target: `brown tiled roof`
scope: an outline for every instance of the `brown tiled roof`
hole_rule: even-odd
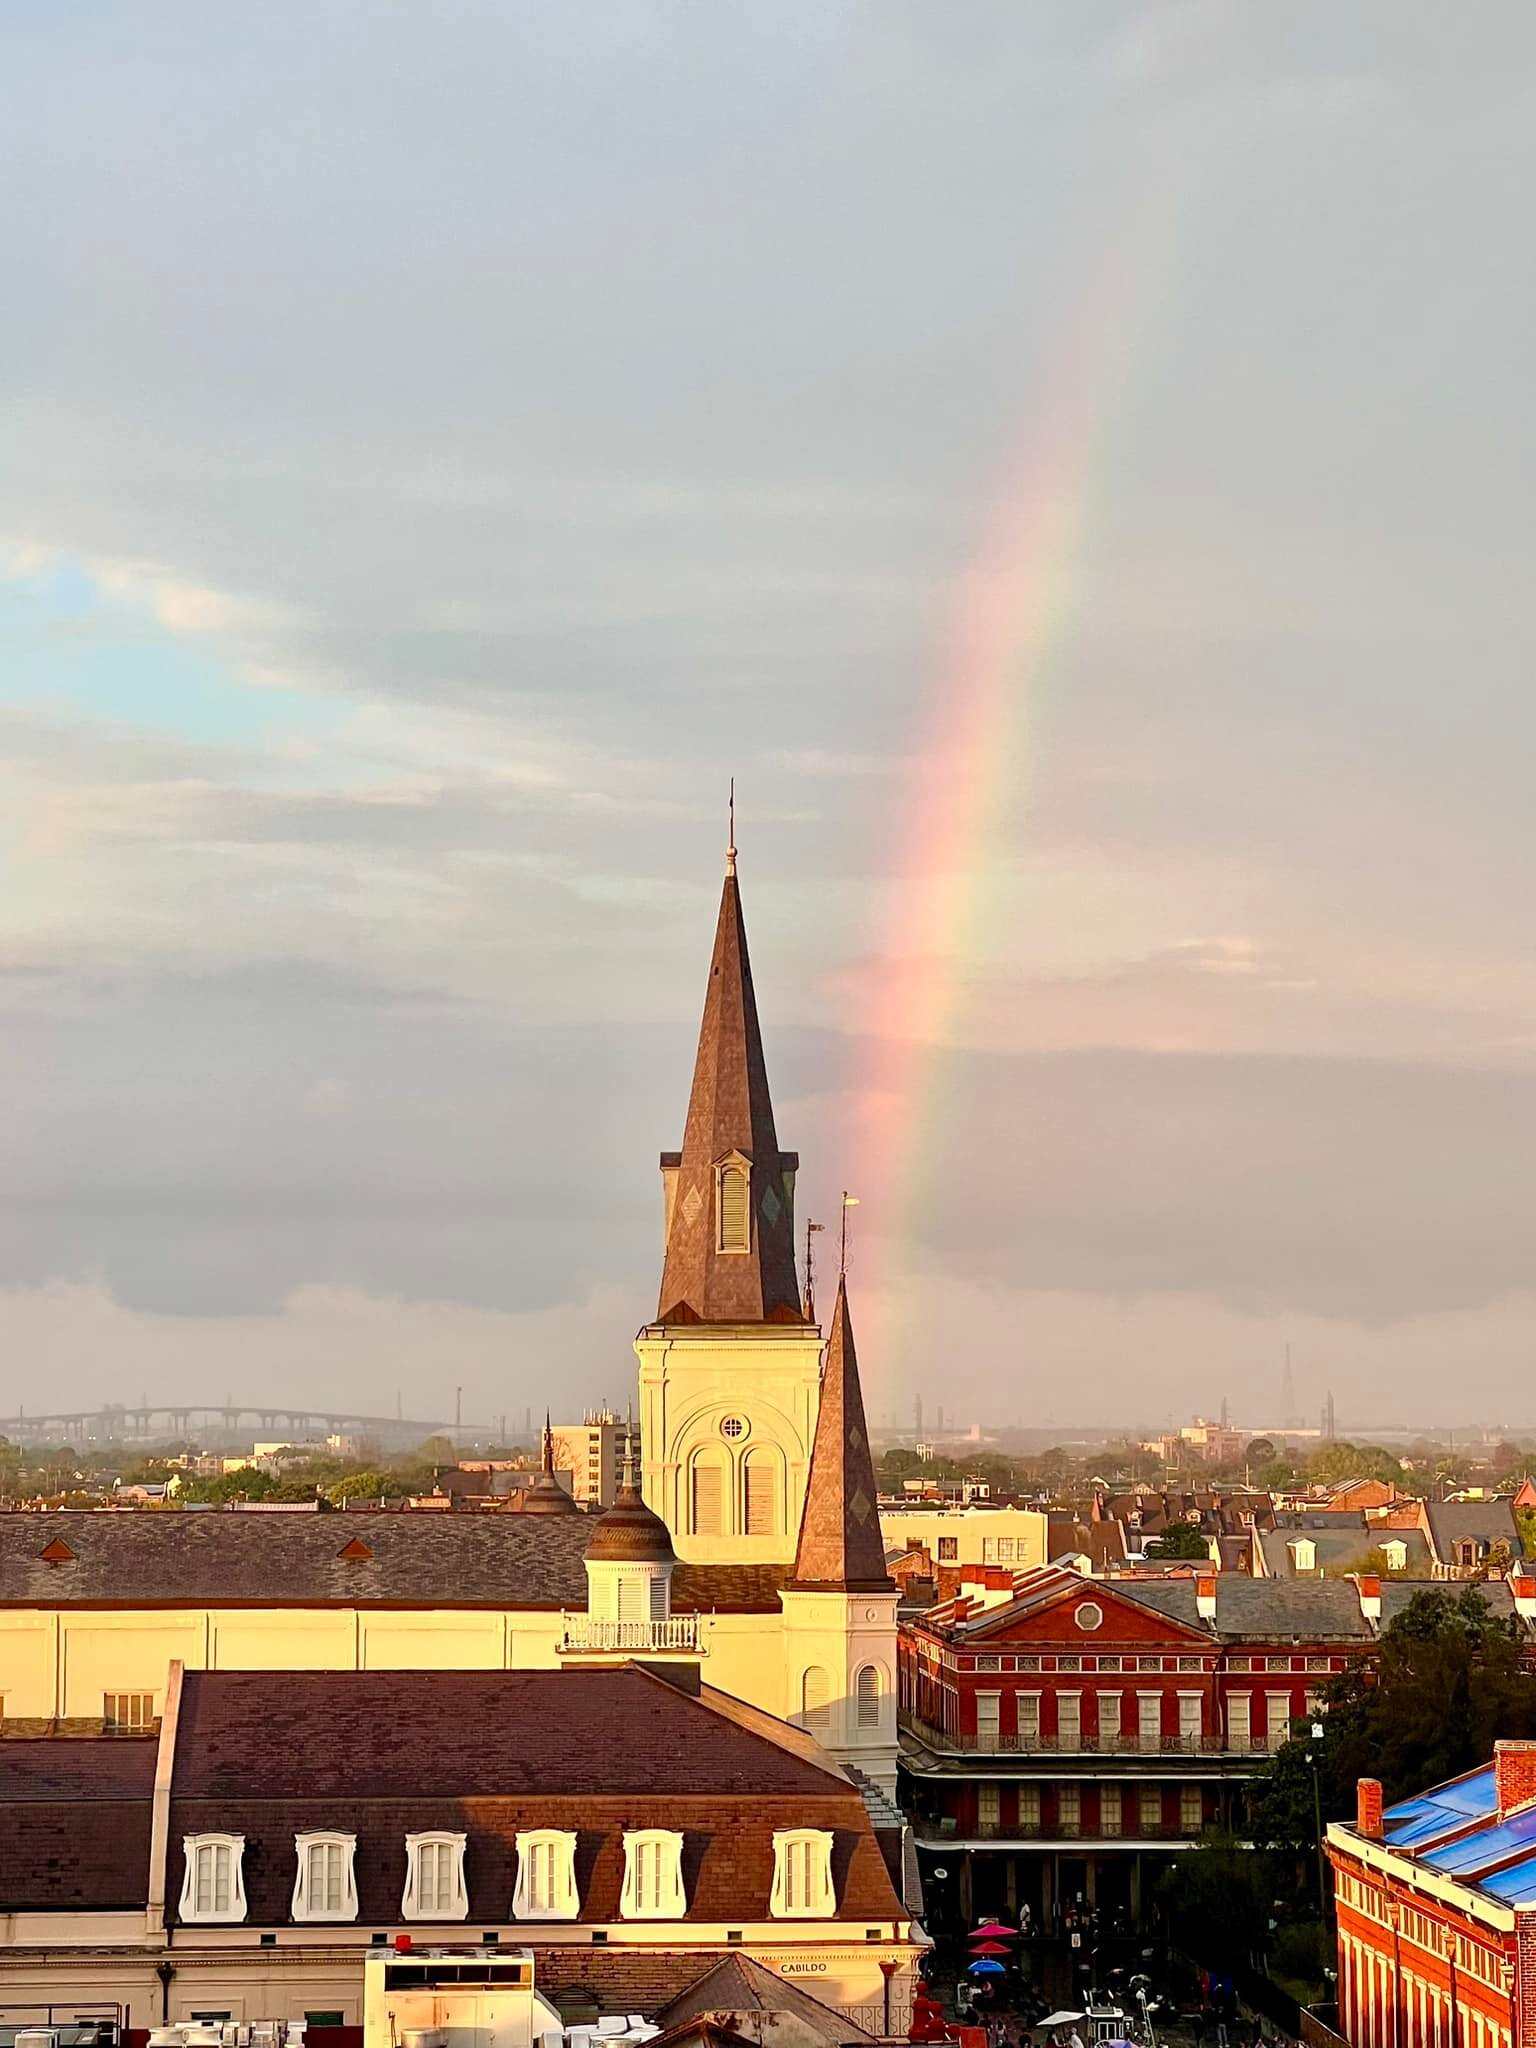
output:
[[[894,1589],[887,1567],[845,1279],[840,1278],[824,1370],[792,1583],[799,1586],[844,1588],[861,1591]]]
[[[147,1897],[152,1792],[157,1744],[152,1737],[104,1737],[9,1740],[0,1745],[0,1912],[96,1910],[141,1906]]]
[[[780,1741],[634,1667],[582,1672],[188,1673],[184,1682],[172,1785],[168,1897],[180,1896],[182,1836],[211,1827],[246,1835],[245,1882],[252,1924],[284,1924],[290,1915],[295,1832],[337,1827],[354,1833],[361,1921],[387,1926],[399,1917],[407,1833],[443,1826],[467,1833],[466,1872],[473,1920],[505,1921],[514,1894],[516,1833],[534,1826],[566,1827],[577,1833],[577,1878],[584,1922],[618,1919],[625,1830],[650,1825],[681,1829],[690,1920],[766,1919],[772,1883],[775,1826],[824,1826],[834,1834],[833,1868],[841,1919],[904,1919],[859,1792],[836,1771],[795,1753],[795,1730]]]
[[[801,1319],[792,1218],[784,1180],[786,1160],[777,1140],[734,862],[723,886],[692,1084],[670,1218],[658,1308],[658,1321],[745,1322]],[[715,1167],[733,1151],[750,1160],[750,1250],[744,1254],[717,1252]]]
[[[56,1606],[331,1605],[450,1608],[585,1609],[588,1589],[582,1562],[599,1518],[585,1514],[539,1517],[397,1513],[370,1516],[363,1537],[369,1558],[343,1557],[359,1527],[330,1514],[261,1515],[219,1511],[80,1511],[0,1513],[0,1605]],[[786,1567],[680,1566],[674,1578],[674,1605],[701,1611],[774,1611]],[[58,1535],[66,1535],[74,1560],[46,1565],[40,1553]]]

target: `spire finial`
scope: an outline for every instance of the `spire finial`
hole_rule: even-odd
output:
[[[547,1473],[553,1474],[554,1469],[553,1458],[554,1454],[553,1439],[550,1412],[547,1407],[542,1442],[542,1469]]]
[[[734,877],[736,870],[736,851],[734,829],[734,777],[732,776],[729,783],[728,810],[728,845],[726,851],[726,873],[728,877]]]
[[[841,1211],[840,1259],[839,1270],[840,1279],[845,1278],[847,1269],[848,1229],[848,1210],[859,1205],[860,1198],[851,1194],[845,1189],[842,1194]]]

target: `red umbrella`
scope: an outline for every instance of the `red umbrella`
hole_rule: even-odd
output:
[[[968,1938],[972,1941],[1010,1941],[1018,1938],[1016,1930],[995,1921],[974,1929]]]
[[[973,1942],[973,1954],[977,1957],[1005,1957],[1009,1951],[999,1942]]]

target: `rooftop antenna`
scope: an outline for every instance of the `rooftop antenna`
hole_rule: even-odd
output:
[[[848,1235],[848,1210],[859,1205],[859,1198],[851,1194],[845,1189],[842,1194],[839,1277],[843,1279],[846,1275]]]
[[[808,1321],[815,1321],[813,1233],[824,1231],[826,1226],[808,1219],[806,1227],[805,1266],[805,1313]]]
[[[729,783],[728,812],[728,844],[726,852],[726,873],[728,877],[734,877],[736,873],[736,850],[734,830],[734,777],[732,776]]]

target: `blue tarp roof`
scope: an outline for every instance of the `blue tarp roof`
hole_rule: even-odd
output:
[[[1478,1828],[1469,1836],[1440,1848],[1426,1850],[1419,1859],[1427,1865],[1451,1875],[1469,1874],[1514,1856],[1524,1848],[1536,1856],[1536,1808],[1531,1808],[1505,1821]]]
[[[1488,1767],[1435,1788],[1433,1792],[1394,1805],[1384,1814],[1384,1834],[1389,1846],[1411,1850],[1484,1815],[1491,1820],[1496,1812],[1493,1766]]]
[[[1502,1872],[1478,1881],[1478,1888],[1508,1904],[1522,1904],[1536,1901],[1536,1857],[1532,1857]]]

